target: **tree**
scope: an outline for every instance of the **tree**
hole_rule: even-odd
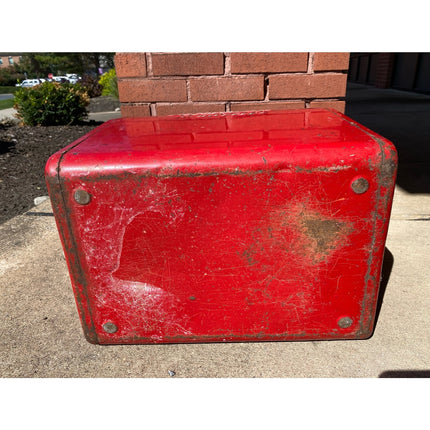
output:
[[[114,68],[114,63],[113,61],[114,53],[58,53],[24,53],[19,66],[22,73],[27,73],[29,78],[37,78],[46,76],[50,73],[57,75],[62,75],[68,73],[76,73],[81,75],[86,74],[94,74],[99,75],[99,68],[105,69]]]
[[[25,79],[25,75],[21,72],[17,64],[8,67],[0,68],[0,86],[14,86],[17,82],[18,80],[21,81]]]

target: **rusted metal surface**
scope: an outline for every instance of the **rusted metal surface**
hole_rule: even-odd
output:
[[[339,327],[344,328],[348,328],[353,324],[353,320],[351,318],[347,317],[342,317],[344,318],[339,319],[338,323]]]
[[[84,190],[80,189],[77,189],[74,194],[74,198],[77,203],[85,205],[90,203],[91,199],[91,197],[89,193]]]
[[[354,192],[358,194],[362,194],[366,192],[368,190],[369,186],[369,185],[368,181],[364,178],[357,178],[359,179],[355,179],[352,183],[351,186]]]
[[[272,111],[112,120],[48,160],[46,176],[57,224],[65,251],[79,313],[86,337],[90,342],[110,344],[229,341],[355,339],[369,337],[372,333],[383,256],[396,174],[397,155],[391,143],[335,111],[311,110],[298,111]]]
[[[116,325],[114,323],[108,322],[104,324],[103,323],[103,328],[105,332],[111,334],[115,333],[118,329]]]

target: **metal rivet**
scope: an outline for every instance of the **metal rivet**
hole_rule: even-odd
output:
[[[113,323],[112,322],[108,322],[103,325],[103,327],[104,331],[108,333],[114,333],[118,330],[117,326]]]
[[[342,317],[338,322],[338,326],[341,328],[348,328],[352,325],[353,321],[350,317]]]
[[[352,188],[355,193],[360,194],[364,193],[368,190],[369,186],[369,182],[364,178],[361,177],[353,181],[351,185]]]
[[[74,196],[75,201],[80,204],[85,205],[89,203],[91,199],[91,195],[86,191],[82,189],[79,189],[75,191]]]

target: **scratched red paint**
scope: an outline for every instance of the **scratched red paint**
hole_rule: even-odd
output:
[[[121,119],[110,121],[51,157],[46,166],[47,183],[66,256],[79,313],[86,337],[90,342],[110,344],[230,341],[355,339],[368,337],[372,334],[382,261],[396,174],[397,155],[391,143],[335,111],[305,110],[186,115],[160,118]],[[370,186],[364,193],[356,194],[351,185],[358,178],[365,178]],[[92,196],[88,204],[77,204],[73,195],[80,188]],[[341,318],[350,318],[350,327],[341,327],[338,323]],[[114,323],[116,330],[112,333],[102,328],[107,323]]]

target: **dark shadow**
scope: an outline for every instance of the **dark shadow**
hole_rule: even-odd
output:
[[[391,89],[380,89],[369,86],[349,83],[347,87],[346,100],[346,115],[373,131],[390,140],[395,146],[398,152],[399,159],[397,185],[411,193],[430,193],[430,96],[411,92]]]
[[[396,183],[402,188],[407,191],[411,193],[430,193],[430,163],[424,163],[415,165],[411,164],[403,164],[405,165],[399,163],[398,172]]]
[[[429,378],[430,376],[430,370],[399,370],[395,371],[385,371],[381,373],[378,377],[381,378]]]
[[[14,142],[8,141],[0,140],[0,154],[4,154],[10,151],[13,146],[14,146]]]
[[[103,121],[99,121],[86,119],[81,121],[76,125],[83,125],[87,126],[90,125],[95,126],[99,126],[105,123]]]
[[[393,266],[394,262],[394,258],[392,253],[385,246],[385,249],[381,274],[381,278],[379,291],[376,308],[375,319],[375,327],[378,320],[384,297]]]

